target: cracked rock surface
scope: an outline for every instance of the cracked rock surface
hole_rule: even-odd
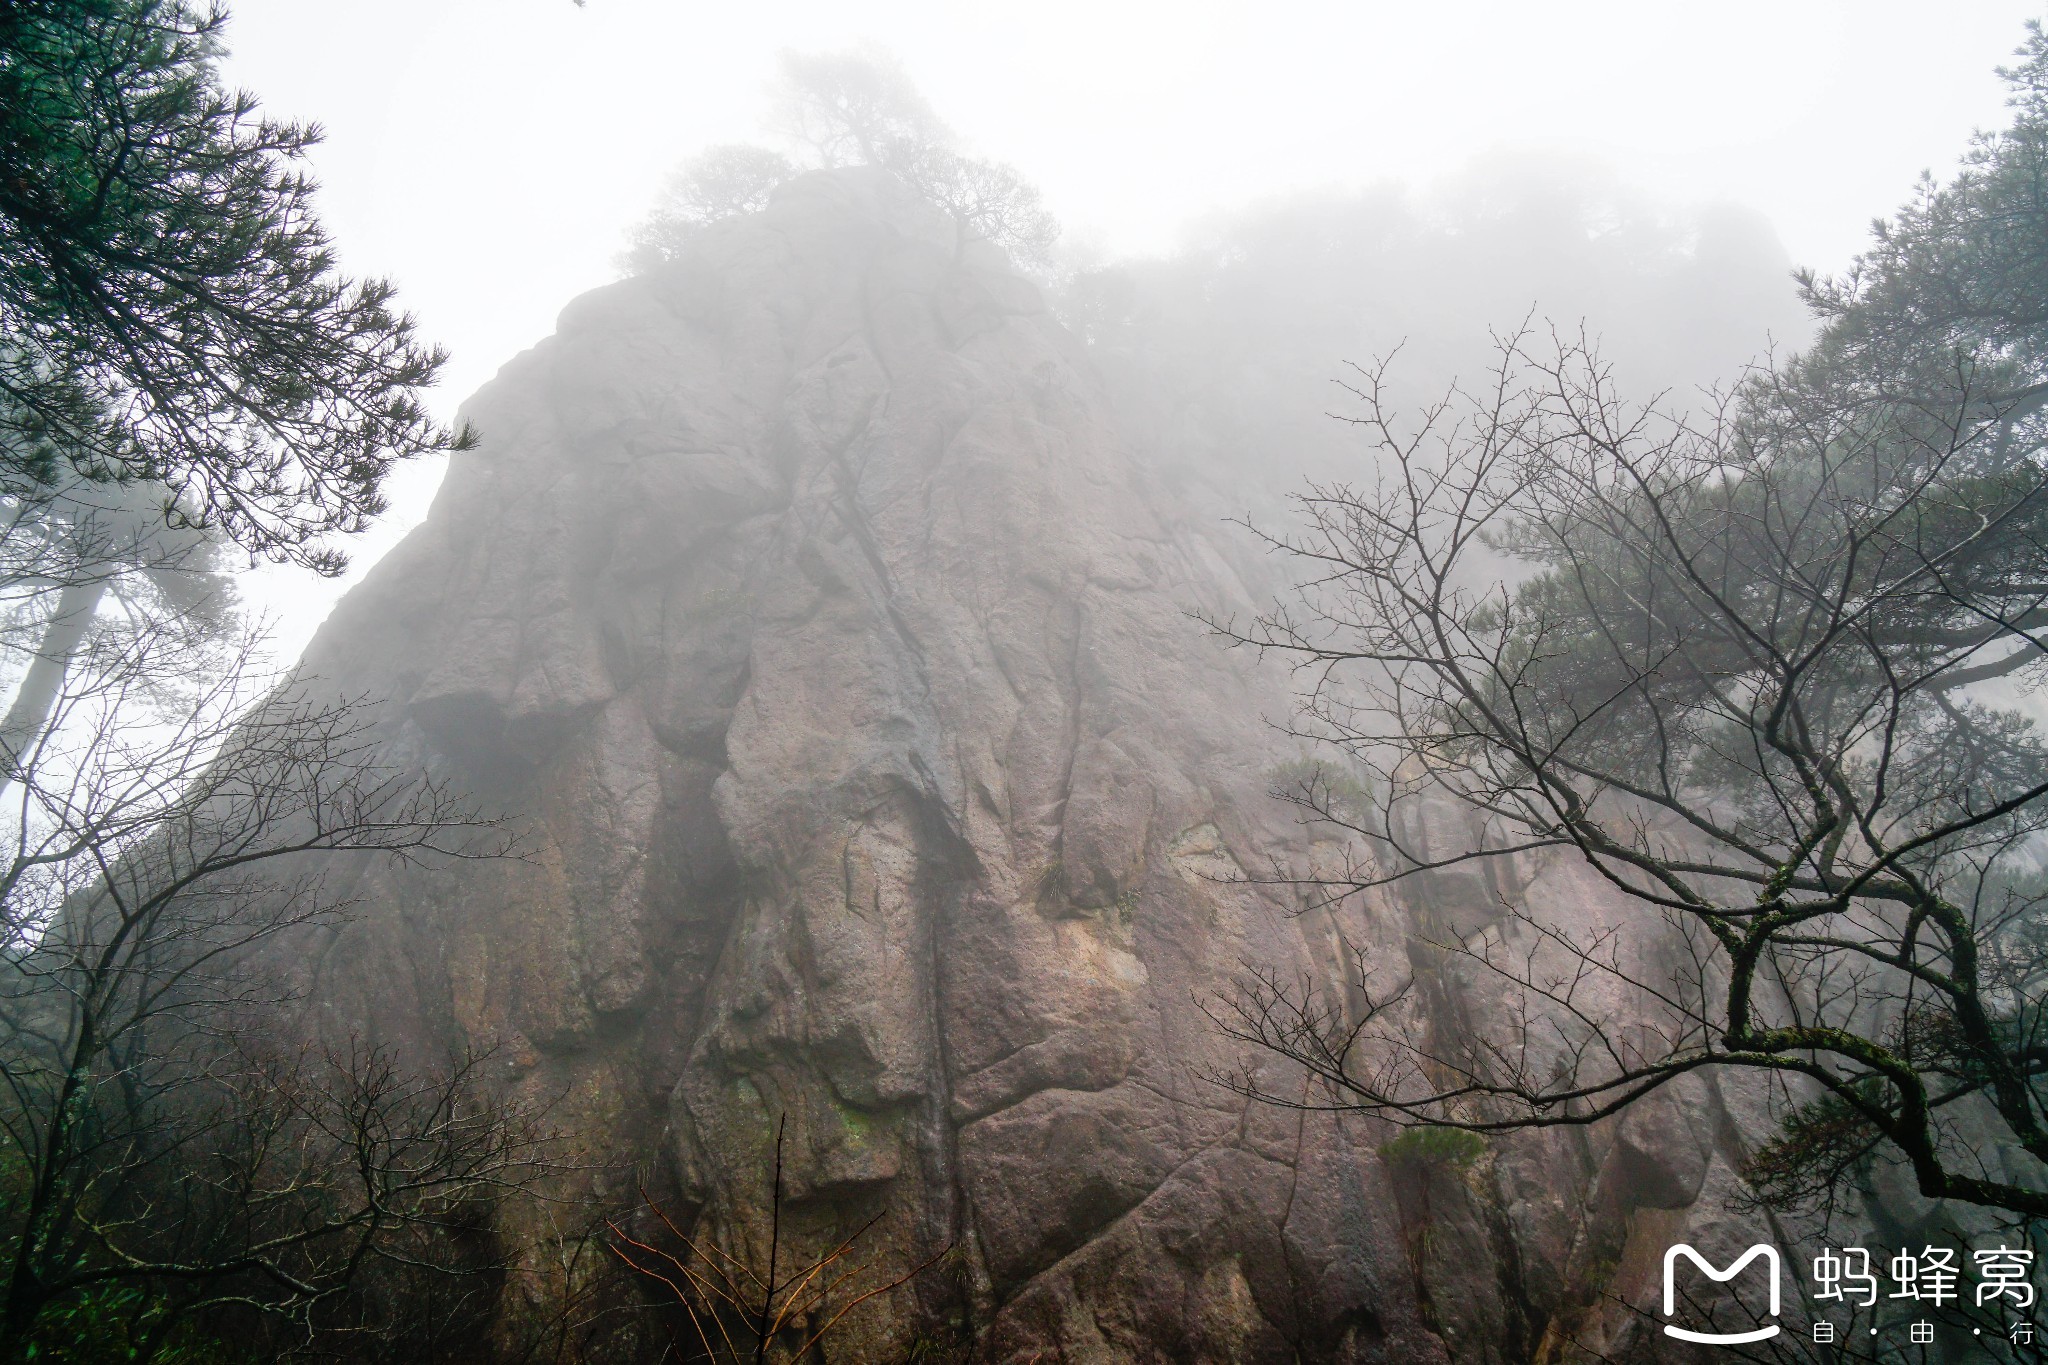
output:
[[[792,181],[764,213],[710,227],[681,261],[583,297],[468,405],[485,441],[455,460],[429,519],[340,605],[307,654],[309,672],[387,700],[387,747],[521,818],[527,859],[366,874],[355,921],[311,950],[312,999],[332,1020],[398,1040],[495,1046],[507,1085],[549,1098],[588,1158],[633,1167],[686,1216],[732,1236],[762,1229],[774,1130],[787,1119],[791,1234],[813,1251],[874,1216],[887,1262],[905,1268],[952,1243],[951,1266],[864,1307],[834,1358],[896,1359],[920,1341],[969,1341],[984,1361],[1529,1360],[1591,1264],[1627,1267],[1639,1207],[1677,1228],[1731,1178],[1720,1101],[1688,1091],[1616,1135],[1544,1135],[1503,1143],[1476,1172],[1405,1174],[1380,1156],[1384,1127],[1246,1105],[1208,1078],[1240,1061],[1201,1011],[1248,961],[1333,986],[1342,980],[1337,922],[1231,878],[1306,849],[1304,832],[1269,792],[1275,767],[1299,756],[1261,719],[1285,713],[1285,676],[1217,650],[1186,611],[1250,611],[1265,598],[1229,529],[1189,512],[1160,460],[1139,458],[1085,352],[992,248],[966,245],[875,173],[837,171]],[[1370,951],[1407,954],[1417,924],[1486,919],[1496,892],[1449,886],[1353,909],[1342,931]]]

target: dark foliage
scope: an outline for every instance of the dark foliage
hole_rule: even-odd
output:
[[[214,69],[226,11],[172,0],[10,0],[0,7],[0,477],[14,493],[74,475],[161,483],[172,515],[215,526],[251,552],[338,572],[343,559],[324,538],[361,529],[382,507],[378,486],[395,460],[469,440],[434,423],[420,406],[416,390],[432,381],[443,356],[417,340],[412,319],[394,310],[391,284],[342,276],[312,207],[313,186],[299,165],[319,130],[259,116],[252,96],[222,89]]]

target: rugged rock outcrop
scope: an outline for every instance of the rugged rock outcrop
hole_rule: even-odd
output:
[[[712,227],[678,263],[576,300],[554,336],[510,364],[467,408],[486,439],[456,461],[429,519],[340,606],[307,654],[311,673],[388,699],[388,751],[522,815],[527,859],[374,873],[354,889],[363,914],[310,953],[311,998],[336,1021],[406,1039],[495,1045],[509,1085],[549,1097],[592,1161],[619,1159],[710,1227],[760,1229],[774,1129],[786,1115],[793,1233],[810,1246],[873,1216],[897,1265],[958,1245],[951,1267],[864,1307],[833,1359],[898,1359],[921,1341],[966,1343],[985,1360],[1510,1361],[1563,1356],[1606,1284],[1641,1281],[1644,1239],[1722,1216],[1740,1136],[1705,1086],[1607,1133],[1531,1135],[1457,1170],[1386,1159],[1375,1125],[1245,1105],[1208,1078],[1240,1062],[1202,1012],[1246,961],[1327,985],[1342,981],[1338,923],[1234,879],[1240,868],[1309,854],[1308,836],[1268,794],[1273,768],[1297,756],[1261,719],[1285,709],[1284,680],[1214,648],[1185,610],[1248,610],[1266,594],[1240,574],[1228,530],[1188,514],[1159,461],[1136,460],[1110,397],[1032,286],[868,172],[793,181],[764,213]],[[1495,893],[1448,883],[1348,914],[1345,935],[1404,961],[1422,927],[1488,933]],[[1490,1007],[1479,984],[1446,982],[1431,1007],[1438,1027],[1464,1027]],[[1600,893],[1542,870],[1557,905]]]

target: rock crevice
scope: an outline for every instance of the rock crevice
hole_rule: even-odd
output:
[[[533,852],[525,862],[394,872],[364,897],[365,914],[323,952],[322,1005],[394,1037],[500,1047],[510,1085],[550,1097],[589,1154],[631,1163],[712,1226],[759,1227],[775,1126],[787,1120],[790,1190],[812,1241],[871,1217],[901,1266],[957,1243],[963,1268],[880,1298],[850,1324],[847,1358],[887,1360],[954,1318],[988,1361],[1511,1360],[1569,1292],[1558,1271],[1596,1181],[1627,1181],[1638,1204],[1691,1204],[1710,1181],[1708,1144],[1678,1164],[1661,1157],[1685,1116],[1647,1117],[1597,1160],[1561,1136],[1503,1148],[1488,1166],[1489,1195],[1442,1193],[1464,1265],[1415,1254],[1413,1194],[1379,1156],[1381,1126],[1244,1105],[1206,1078],[1240,1063],[1201,1010],[1250,962],[1343,991],[1339,926],[1242,880],[1242,868],[1307,855],[1309,836],[1266,791],[1286,752],[1261,717],[1285,712],[1284,684],[1218,652],[1184,611],[1253,609],[1228,534],[1181,507],[1155,451],[1141,458],[1087,355],[992,248],[968,246],[881,173],[839,172],[794,180],[763,213],[713,226],[673,265],[585,296],[469,405],[484,445],[456,458],[428,521],[339,607],[308,653],[307,670],[347,690],[389,697],[389,750],[521,815]],[[1498,888],[1438,887],[1419,899],[1374,901],[1342,934],[1395,958],[1409,953],[1419,926],[1486,916]],[[1466,1274],[1517,1285],[1514,1311],[1459,1318],[1442,1306]],[[1446,983],[1442,1011],[1483,1013]]]

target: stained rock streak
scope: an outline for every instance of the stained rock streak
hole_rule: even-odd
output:
[[[953,1332],[988,1360],[1524,1360],[1561,1302],[1606,1156],[1578,1134],[1533,1136],[1454,1191],[1424,1191],[1379,1158],[1384,1127],[1246,1105],[1204,1078],[1239,1061],[1200,1010],[1250,960],[1342,989],[1333,918],[1233,879],[1310,838],[1268,793],[1274,767],[1296,756],[1261,719],[1285,711],[1284,682],[1212,647],[1186,609],[1250,610],[1230,530],[1189,513],[1158,458],[1143,458],[1085,352],[993,248],[969,244],[878,171],[800,177],[759,214],[714,225],[675,263],[578,299],[549,339],[511,363],[466,409],[485,442],[455,461],[429,519],[343,602],[308,652],[307,671],[346,691],[388,697],[388,749],[521,815],[528,859],[379,873],[356,890],[363,914],[315,951],[312,999],[328,1018],[400,1039],[495,1045],[511,1086],[552,1097],[586,1154],[656,1173],[688,1215],[725,1228],[759,1226],[776,1121],[787,1115],[793,1236],[820,1244],[870,1216],[903,1267],[954,1243],[954,1261],[850,1317],[846,1358],[890,1359],[919,1338]],[[1727,1172],[1709,1138],[1636,1182],[1678,1205]],[[1383,900],[1345,932],[1398,956],[1430,903]],[[1423,1196],[1447,1225],[1426,1248],[1413,1232]]]

